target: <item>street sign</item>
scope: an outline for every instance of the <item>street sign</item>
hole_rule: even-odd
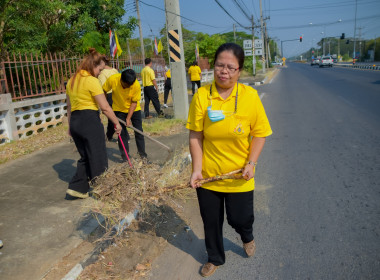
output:
[[[245,56],[252,56],[252,49],[248,50],[249,49],[245,49],[244,52]]]
[[[246,49],[252,49],[252,40],[244,40],[243,43],[243,48]]]
[[[259,49],[255,48],[255,55],[263,55],[263,53],[262,49]]]
[[[255,39],[254,43],[255,45],[255,49],[262,49],[263,47],[263,40],[259,39]]]

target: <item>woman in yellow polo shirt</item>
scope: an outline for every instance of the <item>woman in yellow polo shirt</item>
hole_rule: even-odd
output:
[[[266,137],[272,134],[271,128],[264,109],[256,90],[248,86],[237,83],[244,63],[244,51],[240,46],[233,43],[227,43],[220,46],[215,54],[214,79],[212,84],[200,88],[193,98],[191,103],[186,127],[190,130],[190,148],[193,169],[190,181],[191,186],[196,189],[202,218],[204,225],[206,247],[208,255],[208,262],[201,268],[201,275],[207,277],[214,273],[217,267],[225,262],[222,230],[224,218],[224,205],[225,205],[228,222],[240,236],[243,243],[243,247],[248,257],[253,256],[255,251],[255,244],[253,236],[253,229],[254,215],[253,211],[254,193],[254,180],[255,168],[260,154],[264,146]],[[198,179],[224,174],[242,168],[243,179],[228,179],[199,185]]]
[[[192,66],[189,67],[188,73],[189,73],[192,86],[192,92],[193,96],[195,92],[195,84],[197,84],[198,90],[201,86],[201,70],[199,66],[198,65],[197,61],[194,61],[192,65]]]
[[[69,183],[65,199],[70,200],[88,197],[89,185],[89,181],[100,175],[107,169],[108,165],[104,132],[104,128],[101,122],[98,107],[114,124],[116,133],[120,133],[121,127],[112,109],[109,105],[104,94],[101,84],[97,78],[100,72],[105,67],[104,56],[95,51],[97,50],[91,48],[90,53],[83,61],[72,78],[68,81],[66,89],[67,95],[67,114],[69,126],[69,133],[72,137],[80,155],[80,159],[78,160],[76,173]]]

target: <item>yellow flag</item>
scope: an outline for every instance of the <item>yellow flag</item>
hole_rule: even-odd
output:
[[[158,44],[157,51],[158,49],[158,53],[160,53],[162,50],[163,49],[161,39]]]
[[[117,56],[120,56],[122,52],[121,46],[120,45],[118,41],[118,38],[116,32],[114,32],[115,34],[115,39],[117,47]]]

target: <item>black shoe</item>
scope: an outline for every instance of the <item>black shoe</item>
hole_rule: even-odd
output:
[[[158,118],[165,118],[165,114],[161,111],[158,116]]]
[[[80,199],[79,197],[72,196],[68,194],[66,194],[65,199],[66,200],[72,200],[70,201]]]

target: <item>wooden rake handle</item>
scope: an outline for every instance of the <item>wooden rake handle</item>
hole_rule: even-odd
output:
[[[227,179],[239,179],[243,178],[241,173],[242,173],[243,169],[238,169],[225,174],[219,175],[212,177],[199,180],[196,181],[200,183],[201,184],[203,184],[216,181]],[[184,184],[162,188],[160,191],[160,193],[168,192],[185,188],[190,187],[190,183],[185,183],[187,184]]]
[[[146,137],[156,143],[160,145],[166,149],[170,152],[172,151],[172,149],[164,144],[155,139],[138,129],[132,126],[127,126],[126,122],[124,121],[119,118],[118,119],[119,121],[127,127],[144,136],[145,137]]]

